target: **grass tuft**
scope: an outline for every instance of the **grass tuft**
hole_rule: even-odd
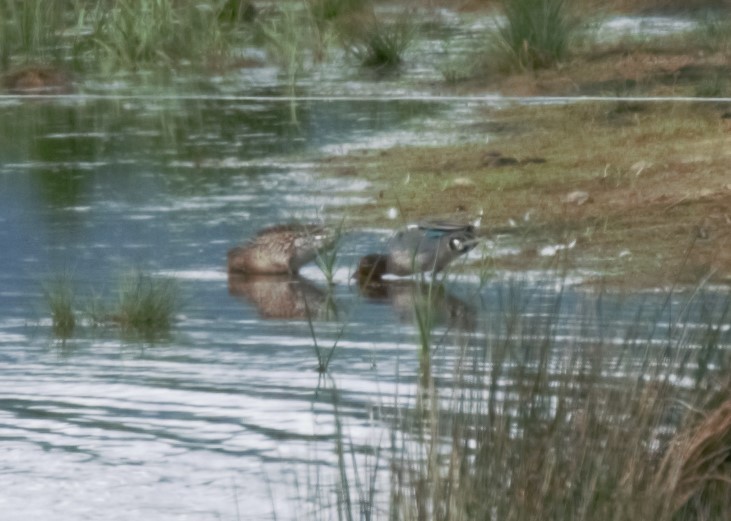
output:
[[[124,276],[120,284],[116,308],[112,315],[113,319],[123,328],[146,334],[163,333],[168,332],[172,324],[174,315],[180,306],[180,294],[178,286],[175,280],[167,278],[155,278],[140,271]]]
[[[501,71],[532,70],[554,67],[568,55],[571,43],[578,26],[578,21],[570,11],[567,0],[501,0],[506,21],[500,24],[491,42],[491,57]]]
[[[351,31],[348,47],[363,66],[377,68],[389,68],[397,66],[402,63],[404,54],[414,39],[415,33],[414,24],[404,15],[391,22],[384,22],[374,16],[359,29]]]
[[[47,305],[51,313],[53,334],[61,338],[66,338],[70,337],[74,330],[76,325],[76,318],[74,308],[74,296],[70,279],[67,275],[59,275],[44,287],[44,293]]]

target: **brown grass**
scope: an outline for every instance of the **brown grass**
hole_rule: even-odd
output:
[[[663,491],[670,499],[668,505],[671,515],[683,510],[694,510],[698,504],[705,502],[704,508],[708,508],[708,503],[720,501],[728,506],[731,490],[731,400],[727,399],[715,408],[703,414],[699,414],[699,420],[684,431],[677,433],[665,454],[658,472],[657,489]]]

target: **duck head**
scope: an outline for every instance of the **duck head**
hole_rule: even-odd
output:
[[[370,254],[361,258],[356,271],[353,277],[357,279],[360,284],[368,284],[372,282],[380,282],[384,274],[388,273],[388,257],[381,254]]]

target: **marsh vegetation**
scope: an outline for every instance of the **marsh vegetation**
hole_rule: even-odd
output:
[[[135,271],[122,275],[119,279],[115,297],[105,296],[96,291],[92,291],[87,295],[79,296],[70,275],[56,275],[45,285],[44,292],[47,305],[50,310],[54,334],[60,338],[68,338],[72,335],[77,324],[84,324],[96,327],[109,326],[120,328],[124,333],[131,333],[145,339],[161,338],[167,335],[173,326],[175,314],[181,309],[181,294],[177,283],[173,279],[153,276],[141,271]]]

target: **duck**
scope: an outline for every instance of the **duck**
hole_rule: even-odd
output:
[[[227,256],[228,273],[267,274],[287,274],[292,275],[297,274],[301,267],[316,258],[318,254],[333,247],[337,238],[335,234],[325,227],[314,224],[282,224],[265,228],[260,231],[244,245],[235,247],[229,250]]]
[[[454,260],[472,250],[478,242],[474,225],[447,221],[423,221],[398,232],[389,242],[386,253],[371,253],[361,258],[354,276],[362,283],[379,282],[383,275],[390,274],[398,276],[405,276],[425,272],[435,274],[441,271]]]

